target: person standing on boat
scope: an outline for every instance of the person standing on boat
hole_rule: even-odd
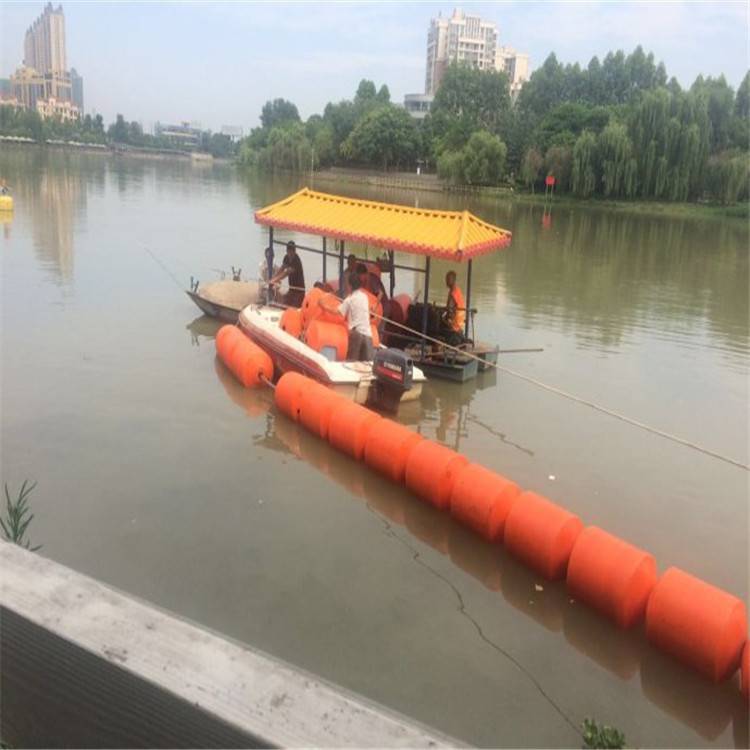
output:
[[[445,281],[449,291],[446,303],[446,307],[443,317],[443,325],[445,334],[449,344],[456,345],[464,341],[463,333],[466,317],[466,307],[463,294],[457,283],[456,272],[451,270],[446,274]]]
[[[361,286],[360,278],[356,273],[352,273],[348,279],[351,292],[337,307],[328,305],[324,299],[319,300],[320,307],[329,312],[337,312],[345,318],[348,329],[348,336],[347,361],[372,361],[374,357],[374,350],[370,326],[369,298]]]
[[[286,247],[286,254],[283,260],[281,269],[269,281],[269,286],[277,286],[284,278],[288,278],[289,289],[284,298],[284,303],[293,307],[301,307],[305,294],[305,284],[303,267],[301,261],[296,251],[296,244],[292,241],[288,241]]]

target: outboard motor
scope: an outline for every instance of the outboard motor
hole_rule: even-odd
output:
[[[413,361],[405,352],[392,348],[381,348],[376,350],[373,365],[373,373],[375,380],[369,391],[367,405],[386,411],[396,412],[402,395],[412,387],[413,371]]]

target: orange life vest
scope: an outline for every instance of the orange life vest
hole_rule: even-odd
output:
[[[451,323],[451,329],[457,332],[462,332],[464,328],[466,317],[465,302],[463,294],[458,285],[454,285],[454,287],[450,290],[449,297],[452,297],[456,307]]]

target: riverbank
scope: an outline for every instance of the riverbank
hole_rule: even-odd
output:
[[[210,164],[230,164],[231,160],[212,156],[206,153],[166,149],[158,149],[118,144],[103,144],[56,140],[36,141],[29,138],[0,135],[0,142],[4,147],[8,146],[16,148],[45,148],[90,154],[95,153],[107,156],[128,156],[141,159],[189,161],[203,165]]]
[[[454,185],[440,179],[434,174],[422,174],[395,172],[386,174],[361,170],[341,168],[332,168],[311,173],[312,182],[326,182],[361,184],[382,188],[419,190],[419,191],[469,194],[481,198],[492,198],[529,204],[574,207],[594,207],[622,213],[635,213],[646,216],[653,215],[669,217],[724,218],[728,217],[750,219],[750,203],[727,205],[700,203],[680,203],[649,201],[629,201],[598,198],[581,199],[571,195],[556,195],[550,199],[545,197],[543,193],[529,193],[517,190],[510,186],[490,187],[486,186]]]

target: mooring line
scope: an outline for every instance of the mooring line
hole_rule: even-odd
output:
[[[582,736],[582,732],[546,690],[536,677],[515,657],[509,652],[487,637],[480,625],[466,607],[462,594],[455,584],[426,562],[419,551],[412,546],[409,541],[397,534],[391,523],[385,519],[366,502],[365,506],[383,525],[387,534],[398,541],[410,551],[414,562],[418,564],[447,585],[454,593],[458,602],[458,612],[472,624],[481,640],[500,654],[514,665],[534,686],[539,693],[559,715],[573,730],[577,735]]]
[[[512,376],[540,388],[575,402],[589,407],[599,412],[651,433],[742,469],[746,471],[750,470],[750,465],[730,457],[718,453],[710,449],[674,434],[665,431],[563,390],[547,384],[537,379],[501,365],[483,359],[472,353],[446,343],[415,330],[409,327],[386,318],[371,311],[371,315],[384,321],[443,347],[476,360],[494,368],[499,371]]]
[[[162,261],[146,246],[144,244],[143,248],[151,257],[162,269],[183,292],[184,290],[184,286]]]

